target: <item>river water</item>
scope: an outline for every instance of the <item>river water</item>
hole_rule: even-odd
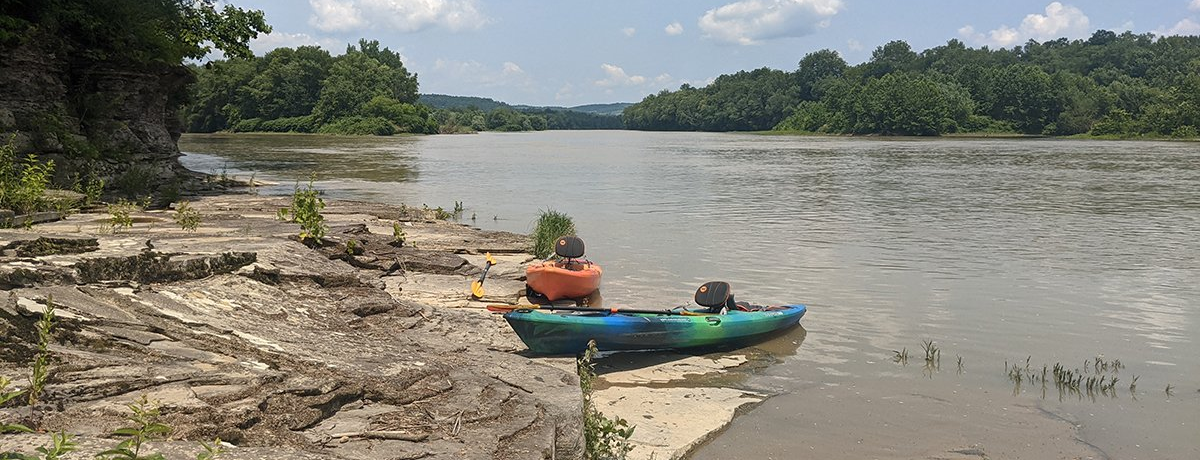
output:
[[[539,209],[555,209],[573,216],[590,258],[605,266],[605,305],[663,309],[688,302],[697,285],[710,280],[729,280],[741,301],[809,304],[803,328],[775,345],[777,363],[751,377],[751,384],[781,394],[737,419],[730,429],[695,452],[695,458],[900,458],[957,455],[1057,458],[1070,453],[1038,450],[1054,432],[1038,433],[1038,418],[1071,427],[1066,442],[1084,445],[1101,458],[1200,458],[1200,144],[1192,142],[1134,142],[1033,139],[862,139],[699,133],[592,132],[578,131],[378,138],[289,135],[185,135],[180,142],[184,165],[195,170],[281,181],[261,193],[284,193],[313,173],[328,196],[450,208],[457,200],[466,206],[462,220],[482,228],[529,232]],[[1040,375],[1043,365],[1089,370],[1098,358],[1122,363],[1113,391],[1088,395],[1025,382],[1018,387],[1008,374],[1012,365]],[[924,367],[924,340],[941,348],[940,367]],[[893,362],[894,351],[908,349],[908,364]]]

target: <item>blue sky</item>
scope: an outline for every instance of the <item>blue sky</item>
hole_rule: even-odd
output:
[[[718,75],[762,67],[792,70],[806,53],[825,48],[837,50],[852,65],[868,59],[873,48],[895,39],[906,40],[918,51],[958,38],[972,46],[1014,46],[1030,39],[1085,38],[1097,29],[1200,36],[1200,0],[1095,1],[853,0],[613,0],[587,1],[565,0],[230,0],[239,7],[263,10],[275,31],[250,43],[258,55],[280,46],[320,45],[338,55],[359,38],[375,39],[401,54],[408,69],[419,74],[420,92],[487,97],[517,104],[572,106],[591,103],[632,102],[663,89],[677,89],[683,82],[702,87]]]

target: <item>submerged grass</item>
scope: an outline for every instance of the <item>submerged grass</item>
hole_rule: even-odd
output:
[[[555,242],[562,236],[574,235],[576,231],[572,218],[564,213],[552,210],[544,210],[539,212],[539,216],[533,233],[534,245],[533,253],[539,258],[545,259],[554,253]]]

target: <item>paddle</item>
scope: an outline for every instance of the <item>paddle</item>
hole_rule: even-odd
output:
[[[483,287],[483,283],[490,267],[497,263],[488,251],[486,254],[486,261],[485,268],[479,279],[471,283],[471,289],[472,295],[476,298],[482,298],[485,294]]]
[[[550,310],[573,311],[593,312],[614,314],[621,313],[650,314],[668,315],[689,316],[702,316],[707,314],[683,310],[661,310],[629,309],[609,308],[601,309],[597,308],[566,306],[538,305],[487,305],[487,310],[493,312],[498,312],[505,313],[517,310],[532,310],[537,309]]]

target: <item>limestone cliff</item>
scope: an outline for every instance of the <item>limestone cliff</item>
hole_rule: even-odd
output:
[[[29,37],[18,42],[0,45],[0,142],[6,142],[15,134],[15,145],[19,154],[35,153],[44,160],[53,159],[57,166],[54,182],[61,186],[69,186],[75,177],[83,177],[93,172],[119,191],[129,194],[147,194],[175,182],[185,172],[178,162],[179,151],[176,142],[181,132],[176,113],[185,86],[192,77],[186,67],[161,64],[124,65],[91,59],[83,52],[57,43],[53,37]]]

